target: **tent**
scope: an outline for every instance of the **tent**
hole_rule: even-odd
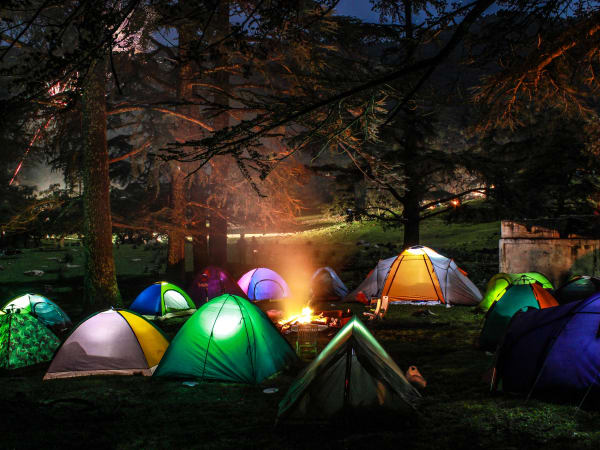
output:
[[[486,315],[486,319],[479,339],[480,349],[495,351],[497,346],[500,342],[508,326],[511,319],[517,312],[530,308],[539,309],[552,307],[559,305],[553,296],[538,283],[533,284],[511,285],[507,289],[505,294],[496,302],[494,302]]]
[[[600,279],[592,276],[573,276],[565,283],[558,288],[555,292],[555,296],[560,304],[563,304],[586,299],[600,291]]]
[[[198,309],[179,330],[154,374],[156,376],[183,378],[198,378],[204,380],[218,380],[252,384],[258,383],[296,361],[297,357],[289,344],[279,333],[267,316],[255,305],[242,297],[226,294],[213,299]]]
[[[67,314],[57,305],[46,297],[35,294],[25,294],[11,300],[0,309],[5,310],[10,310],[15,312],[31,314],[44,324],[53,330],[59,332],[71,327],[72,323]]]
[[[152,319],[156,318],[163,319],[179,315],[192,314],[195,310],[195,305],[187,293],[177,286],[168,282],[162,281],[153,284],[142,291],[136,298],[129,308],[130,310],[142,315],[148,319]]]
[[[227,271],[215,266],[208,266],[196,276],[188,289],[190,296],[197,305],[200,306],[213,298],[217,297],[224,294],[231,294],[246,298],[246,294],[242,290],[235,280]]]
[[[554,288],[551,282],[543,274],[536,272],[528,272],[526,273],[517,273],[513,274],[505,273],[499,273],[493,276],[487,284],[485,293],[482,300],[479,305],[479,308],[485,311],[489,309],[493,302],[497,301],[505,293],[507,288],[514,284],[531,284],[537,282],[541,284],[544,289],[552,289]]]
[[[282,277],[274,271],[267,268],[255,268],[246,273],[238,280],[238,284],[242,290],[250,300],[280,299],[285,298],[290,296],[290,291],[288,285]]]
[[[582,401],[593,386],[600,387],[600,340],[598,336],[598,328],[600,321],[600,294],[596,294],[588,299],[542,310],[534,310],[517,314],[512,321],[497,355],[494,385],[501,385],[502,391],[528,394],[549,394],[553,396],[562,395]]]
[[[120,309],[111,309],[93,314],[77,326],[58,350],[44,378],[48,379],[95,375],[124,375],[141,374],[149,376],[162,357],[169,344],[163,333],[152,323],[134,312]]]
[[[337,301],[345,297],[348,293],[348,289],[341,280],[333,269],[329,267],[321,267],[315,271],[311,279],[311,291],[313,299],[319,301]]]
[[[19,314],[8,311],[7,314],[0,314],[0,369],[14,369],[48,361],[52,359],[53,354],[60,345],[60,341],[44,324],[30,314]]]
[[[326,421],[340,415],[350,414],[355,411],[364,419],[366,409],[373,412],[391,410],[408,412],[414,408],[421,396],[406,379],[401,370],[359,319],[355,316],[342,328],[317,357],[294,381],[279,405],[278,421]]]
[[[390,302],[430,302],[452,304],[474,305],[480,302],[481,294],[477,287],[468,279],[467,274],[458,267],[454,261],[441,255],[429,248],[422,246],[414,246],[405,250],[398,256],[380,261],[367,278],[359,287],[346,297],[346,300],[355,299],[357,294],[361,291],[370,299],[388,296]]]

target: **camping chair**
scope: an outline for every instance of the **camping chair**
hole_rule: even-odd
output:
[[[389,304],[389,296],[383,296],[382,298],[376,299],[371,300],[371,302],[369,311],[362,313],[371,320],[378,319],[383,319],[387,311]]]
[[[298,333],[296,347],[296,352],[298,356],[302,358],[306,355],[310,358],[315,358],[318,352],[317,347],[318,326],[314,324],[297,324]]]

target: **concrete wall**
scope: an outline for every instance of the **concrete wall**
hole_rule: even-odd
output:
[[[556,287],[572,275],[600,275],[600,239],[589,239],[572,235],[567,238],[559,238],[557,231],[538,227],[527,227],[511,221],[502,221],[499,245],[500,272],[515,273],[534,271],[544,273]]]

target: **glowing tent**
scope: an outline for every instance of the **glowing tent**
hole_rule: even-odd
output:
[[[13,369],[32,365],[43,362],[50,361],[55,351],[60,345],[60,340],[45,326],[37,319],[31,315],[14,313],[9,311],[5,314],[0,314],[0,369]]]
[[[487,284],[485,293],[482,300],[479,305],[480,309],[487,311],[495,301],[498,301],[506,291],[509,286],[517,284],[525,284],[540,283],[544,289],[553,289],[553,285],[543,274],[536,272],[529,272],[525,273],[517,273],[513,274],[503,273],[498,273],[491,278]]]
[[[72,326],[71,320],[68,316],[60,307],[50,300],[40,295],[34,294],[24,294],[10,301],[1,308],[3,310],[9,310],[14,312],[31,314],[45,325],[58,332],[63,331]]]
[[[225,294],[210,301],[197,310],[179,330],[154,374],[156,376],[228,381],[243,383],[258,383],[296,361],[297,357],[289,344],[279,333],[267,316],[256,306],[247,300],[230,294]]]
[[[277,299],[285,298],[290,296],[290,291],[288,285],[282,277],[274,271],[267,268],[256,268],[246,273],[238,280],[238,284],[242,290],[250,300],[254,301],[256,300]]]
[[[538,283],[533,284],[513,285],[509,286],[505,294],[496,302],[494,302],[486,315],[486,319],[479,339],[480,349],[494,351],[500,342],[508,326],[511,319],[517,312],[531,308],[536,309],[548,308],[559,305],[556,299]]]
[[[235,280],[227,271],[215,266],[209,266],[199,273],[197,275],[189,286],[188,291],[193,301],[199,306],[214,298],[224,294],[233,294],[247,299],[246,295],[242,290]]]
[[[512,321],[497,354],[495,377],[495,385],[501,385],[502,391],[526,394],[560,396],[581,401],[595,387],[592,397],[598,398],[598,384],[600,377],[600,340],[598,336],[598,326],[600,322],[600,295],[597,294],[588,299],[542,310],[533,310],[517,314]]]
[[[162,281],[153,284],[141,292],[130,306],[129,309],[149,319],[157,318],[162,319],[180,315],[192,314],[196,308],[194,303],[184,290],[173,284]]]
[[[348,293],[348,289],[341,280],[333,269],[329,267],[321,267],[314,272],[311,281],[311,292],[313,300],[320,301],[337,301],[345,297]]]
[[[412,412],[421,395],[409,383],[401,370],[368,330],[356,316],[342,328],[317,357],[294,381],[279,405],[278,421],[327,421],[339,415],[346,415],[355,413],[364,420],[366,410],[372,412],[391,411]]]
[[[58,350],[44,378],[48,379],[95,375],[126,375],[139,374],[150,376],[169,345],[168,341],[161,331],[149,321],[136,313],[126,310],[115,310],[111,309],[93,314],[77,326]]]
[[[405,250],[398,256],[380,261],[365,280],[352,293],[347,296],[346,300],[355,299],[357,294],[362,291],[368,299],[388,296],[390,302],[431,302],[453,304],[474,305],[480,302],[481,294],[477,287],[469,280],[466,273],[459,268],[454,261],[441,255],[429,248],[422,246],[414,246]]]
[[[565,283],[558,288],[555,292],[555,296],[560,304],[563,304],[586,299],[600,291],[600,279],[595,277],[587,276],[573,276]]]

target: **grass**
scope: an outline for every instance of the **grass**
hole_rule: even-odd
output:
[[[89,377],[41,382],[44,366],[0,375],[0,405],[4,418],[1,448],[165,448],[320,448],[372,448],[453,449],[465,448],[506,449],[534,449],[597,448],[600,444],[599,411],[579,410],[575,406],[489,393],[488,385],[482,377],[492,363],[492,357],[475,349],[472,344],[479,332],[483,316],[469,307],[429,307],[436,315],[414,316],[419,307],[393,305],[384,321],[369,324],[371,331],[402,369],[415,364],[428,382],[422,403],[413,417],[398,417],[393,426],[307,427],[281,429],[274,426],[278,405],[296,372],[284,373],[257,386],[204,382],[195,387],[185,387],[181,381],[133,377]],[[359,283],[378,258],[392,254],[396,250],[379,244],[400,244],[401,235],[369,223],[341,224],[326,226],[281,239],[264,239],[255,263],[273,262],[270,266],[281,271],[292,270],[284,261],[292,258],[292,264],[332,265],[350,285]],[[430,222],[423,230],[423,242],[452,257],[475,277],[480,289],[497,269],[497,243],[499,226],[497,222],[474,225],[447,225],[442,220]],[[77,320],[81,278],[77,274],[52,272],[60,264],[44,258],[64,256],[65,251],[27,251],[16,258],[0,260],[6,270],[0,272],[0,292],[3,297],[18,290],[51,287],[53,297]],[[165,249],[144,250],[123,246],[117,252],[117,266],[122,294],[130,301],[153,277],[143,269],[159,263]],[[51,273],[39,280],[22,276],[22,271],[34,268],[44,262]],[[186,318],[177,318],[157,324],[173,337]],[[267,386],[280,388],[276,394],[262,393]],[[355,245],[361,239],[371,242],[370,248]],[[76,251],[72,265],[81,263]],[[356,312],[361,313],[361,305],[352,305]]]

